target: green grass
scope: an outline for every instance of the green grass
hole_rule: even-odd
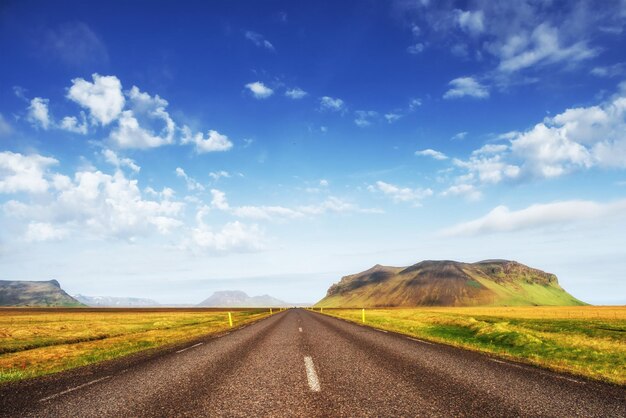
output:
[[[185,342],[209,334],[229,330],[228,311],[204,310],[138,310],[56,309],[52,308],[47,310],[25,309],[14,309],[0,310],[0,383],[44,375],[119,357],[148,349]],[[252,309],[244,311],[232,311],[234,326],[242,325],[269,315],[268,309]]]
[[[451,308],[387,309],[366,309],[366,324],[374,327],[402,333],[425,339],[483,352],[514,360],[622,385],[626,383],[626,307],[584,307]],[[324,308],[324,314],[340,317],[361,323],[361,309],[332,309]]]

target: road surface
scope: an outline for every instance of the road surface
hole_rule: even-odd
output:
[[[484,355],[447,346],[415,340],[405,336],[380,331],[301,309],[285,311],[232,332],[210,337],[143,357],[137,356],[35,380],[0,386],[0,416],[22,417],[146,417],[259,416],[310,417],[322,416],[431,417],[469,416],[478,417],[554,416],[569,417],[626,417],[626,389],[492,358]]]

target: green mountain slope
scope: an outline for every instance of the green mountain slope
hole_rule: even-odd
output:
[[[560,287],[556,276],[513,261],[503,260],[487,260],[475,263],[464,263],[452,261],[423,261],[412,266],[404,268],[377,265],[367,271],[343,277],[340,281],[329,288],[326,296],[315,305],[319,307],[401,307],[424,306],[519,306],[550,305],[554,306],[585,305]]]
[[[55,280],[43,281],[12,281],[0,280],[0,306],[62,306],[66,307],[75,306],[85,306],[61,289],[59,282]]]

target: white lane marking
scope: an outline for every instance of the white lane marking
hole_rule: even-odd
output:
[[[306,369],[308,384],[311,390],[311,391],[318,392],[321,390],[320,385],[315,369],[312,358],[309,356],[305,356],[304,361]]]
[[[303,332],[302,327],[299,327],[299,332]]]
[[[94,384],[107,379],[111,378],[113,376],[105,376],[103,377],[86,383],[63,391],[49,396],[39,400],[41,401],[39,402],[44,402],[65,394],[72,392],[77,390]]]
[[[413,341],[414,341],[430,345],[434,345],[433,343],[418,339],[410,337],[406,337],[409,339]]]
[[[374,330],[384,333],[388,333],[388,331],[380,329],[374,329]]]
[[[176,351],[176,353],[181,353],[189,349],[199,346],[203,344],[201,341],[200,343],[198,343],[189,347],[184,348],[180,350]]]
[[[526,367],[512,363],[491,358],[490,361],[518,368],[523,370],[532,371],[539,374],[560,379],[569,381],[580,384],[586,384],[586,382],[554,374],[546,373],[539,370],[535,370],[528,367]]]

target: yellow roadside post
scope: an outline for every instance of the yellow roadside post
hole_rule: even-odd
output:
[[[233,327],[233,322],[231,312],[228,312],[228,318],[230,327]]]
[[[270,308],[270,314],[274,313],[272,312],[272,308]]]
[[[365,323],[365,310],[366,309],[362,308],[362,322]]]
[[[320,308],[320,313],[323,313],[323,307]]]

